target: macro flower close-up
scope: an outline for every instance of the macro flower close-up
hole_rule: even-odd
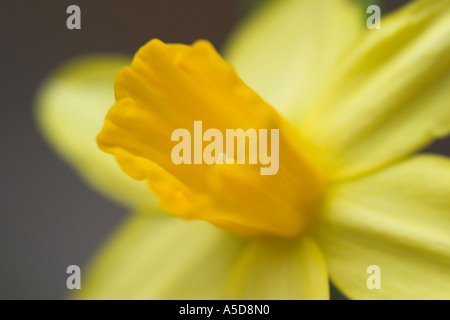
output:
[[[365,22],[369,16],[365,1],[341,0],[267,0],[244,19],[220,49],[204,38],[187,45],[151,38],[131,58],[113,53],[82,55],[65,62],[43,82],[36,97],[35,118],[42,135],[65,161],[95,190],[130,210],[126,220],[91,260],[81,287],[69,298],[88,299],[330,299],[330,282],[348,299],[450,299],[450,158],[423,149],[450,134],[450,0],[415,0],[381,17],[381,28],[371,30]]]

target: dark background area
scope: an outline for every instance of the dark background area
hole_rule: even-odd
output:
[[[67,1],[60,0],[28,1],[2,1],[0,13],[1,108],[0,129],[0,299],[62,299],[67,294],[66,281],[66,267],[73,264],[84,266],[96,249],[126,216],[126,210],[111,203],[88,188],[65,163],[61,161],[45,143],[36,128],[32,115],[33,100],[38,86],[51,70],[67,59],[78,54],[97,52],[117,52],[131,55],[142,45],[155,36],[166,42],[191,43],[199,38],[209,39],[219,49],[227,36],[255,0],[246,3],[242,0],[165,0],[89,1],[85,0]],[[81,7],[82,30],[67,30],[66,25],[66,8],[73,3]],[[430,147],[431,151],[442,152],[448,147],[448,140]],[[385,9],[391,9],[407,1],[388,0]],[[332,297],[336,299],[344,298],[333,289]]]

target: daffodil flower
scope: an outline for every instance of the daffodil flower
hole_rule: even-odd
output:
[[[168,44],[153,39],[138,51],[131,63],[125,58],[106,56],[83,57],[70,62],[55,73],[41,91],[37,115],[43,132],[61,154],[98,190],[132,208],[134,212],[92,263],[90,275],[76,298],[186,299],[329,299],[329,278],[348,297],[358,299],[450,299],[450,161],[447,157],[414,153],[450,131],[450,0],[417,0],[384,18],[381,30],[367,30],[364,25],[365,11],[357,2],[344,0],[288,0],[271,2],[243,24],[229,41],[223,59],[208,41],[198,41],[192,45]],[[175,165],[171,160],[171,134],[175,128],[191,128],[195,120],[202,120],[205,128],[279,129],[280,164],[277,175],[263,176],[253,165]],[[381,269],[381,288],[369,288],[367,268],[374,265]],[[115,104],[112,100],[112,83],[119,69],[114,88]]]

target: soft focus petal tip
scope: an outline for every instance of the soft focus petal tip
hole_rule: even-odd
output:
[[[145,183],[138,183],[129,179],[120,169],[114,159],[100,151],[95,142],[95,138],[103,123],[106,112],[114,101],[113,83],[117,73],[123,66],[129,64],[130,59],[124,55],[104,54],[91,54],[72,58],[54,70],[43,83],[37,93],[34,112],[38,128],[52,148],[66,161],[72,166],[82,179],[95,189],[112,200],[130,207],[155,207],[155,202],[152,195],[148,192]]]

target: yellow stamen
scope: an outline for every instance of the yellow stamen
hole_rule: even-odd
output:
[[[138,51],[130,67],[125,68],[118,74],[115,85],[116,102],[107,115],[104,126],[98,137],[98,145],[104,151],[114,155],[124,171],[132,177],[141,180],[146,179],[150,188],[160,199],[162,208],[171,214],[190,219],[203,219],[231,232],[249,236],[272,235],[287,237],[299,234],[305,227],[322,193],[323,183],[321,176],[315,165],[303,153],[295,132],[271,106],[245,84],[207,41],[199,41],[191,46],[176,44],[165,44],[158,40],[152,40]],[[202,130],[217,129],[225,136],[226,129],[279,130],[279,170],[274,175],[261,175],[261,164],[227,164],[228,151],[217,155],[224,163],[216,162],[212,164],[175,164],[170,156],[176,143],[170,138],[176,129],[182,128],[193,131],[195,121],[202,121]],[[268,151],[272,142],[268,139]]]

